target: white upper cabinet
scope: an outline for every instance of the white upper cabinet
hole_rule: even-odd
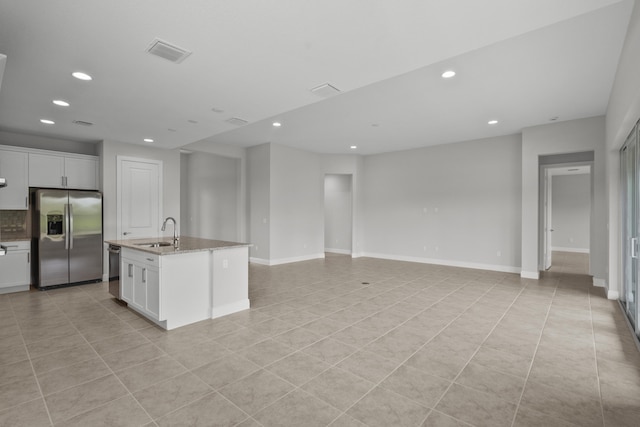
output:
[[[0,149],[0,177],[6,179],[7,186],[0,189],[0,210],[24,210],[28,209],[28,157],[27,153],[15,151]]]
[[[29,153],[29,187],[37,187],[60,188],[64,187],[64,157],[45,154],[39,154]]]
[[[98,163],[97,159],[77,158],[65,157],[65,167],[66,187],[73,189],[83,189],[98,190]]]
[[[94,190],[98,189],[98,159],[92,156],[67,156],[51,154],[29,153],[29,187],[36,187],[83,189]]]

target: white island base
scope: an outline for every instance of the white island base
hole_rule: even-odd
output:
[[[136,248],[141,244],[137,241],[112,241],[122,246],[120,281],[122,298],[131,308],[165,329],[169,330],[207,319],[220,317],[251,308],[248,296],[248,245],[227,242],[209,241],[230,244],[195,249],[187,243],[183,248]],[[190,243],[207,240],[203,239],[188,238]]]

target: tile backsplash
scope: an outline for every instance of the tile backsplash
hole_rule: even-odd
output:
[[[0,241],[5,240],[25,239],[26,240],[30,239],[31,232],[29,225],[29,211],[25,210],[0,210]]]

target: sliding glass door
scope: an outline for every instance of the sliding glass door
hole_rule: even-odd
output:
[[[623,280],[623,288],[621,298],[623,306],[636,332],[640,337],[640,329],[638,323],[639,316],[638,303],[639,254],[640,244],[639,240],[640,222],[640,152],[638,137],[638,126],[636,125],[621,150],[622,216],[622,230]]]

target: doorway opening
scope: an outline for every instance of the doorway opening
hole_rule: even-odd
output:
[[[326,174],[324,184],[324,246],[325,254],[335,254],[352,255],[353,227],[353,205],[352,174]]]
[[[544,269],[554,272],[581,274],[589,274],[590,234],[591,178],[591,165],[572,165],[571,166],[551,167],[547,169],[549,175],[548,208],[546,212],[549,216],[546,222],[550,229],[549,238],[551,261]]]
[[[591,273],[590,255],[591,251],[591,235],[593,215],[593,152],[578,153],[548,156],[540,156],[540,180],[539,249],[540,271],[547,271],[587,275]]]

